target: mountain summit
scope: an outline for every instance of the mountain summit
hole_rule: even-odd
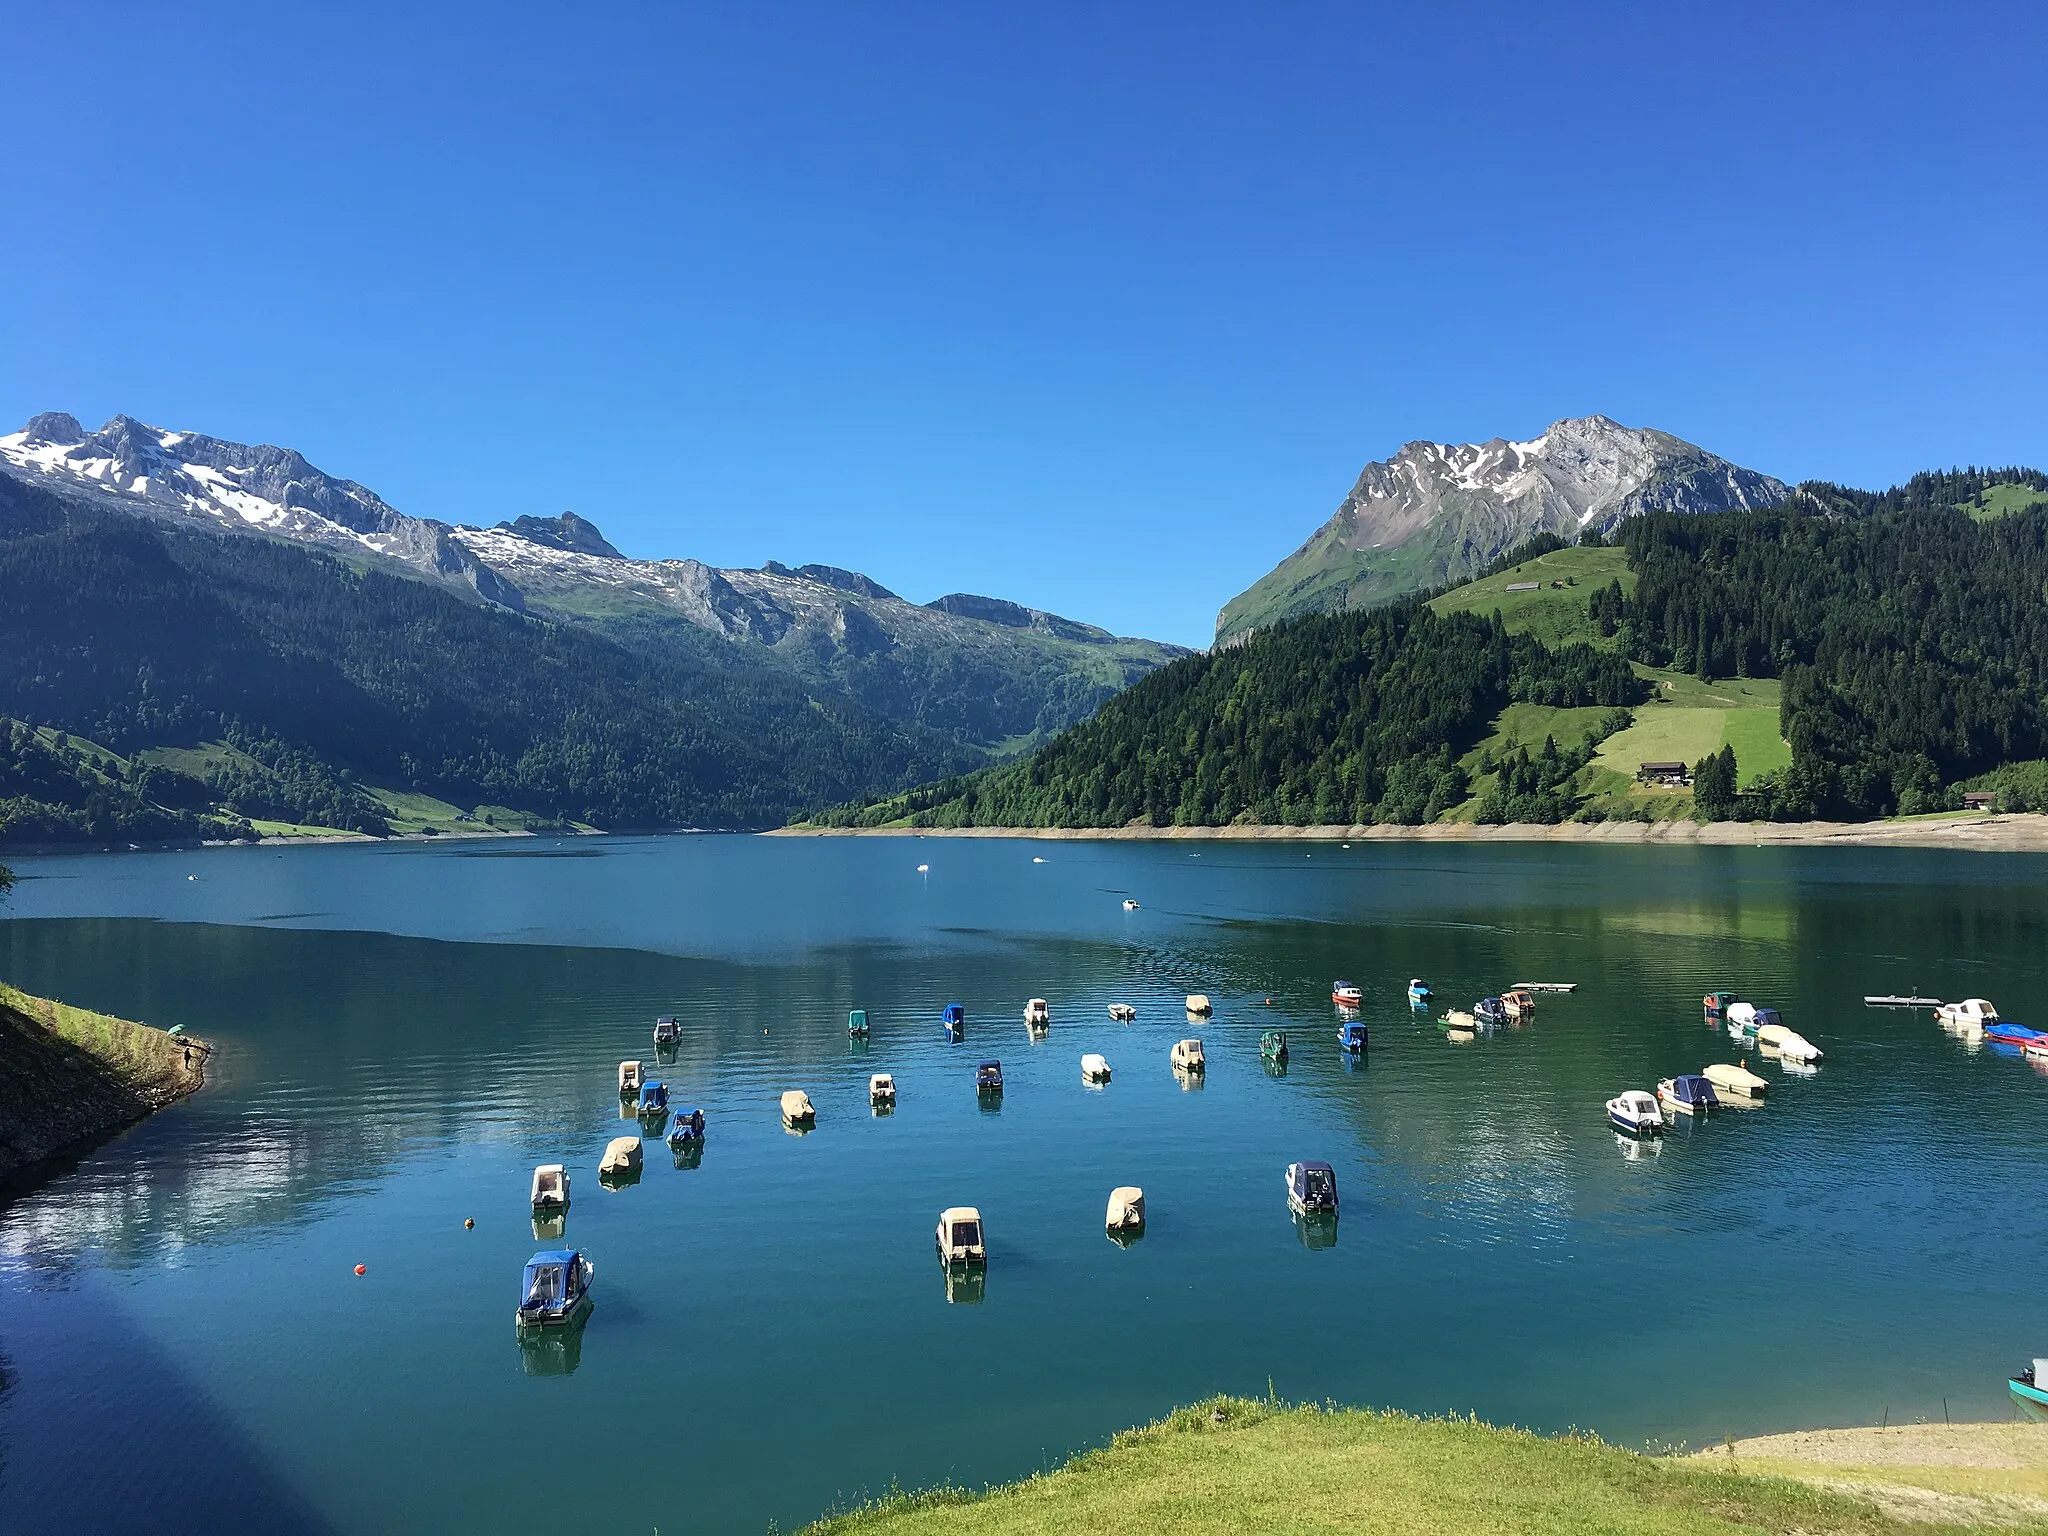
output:
[[[1556,421],[1536,440],[1454,445],[1411,441],[1389,460],[1368,465],[1338,510],[1299,550],[1224,607],[1217,624],[1218,641],[1304,613],[1367,606],[1471,575],[1499,555],[1543,531],[1571,538],[1591,528],[1606,533],[1631,516],[1650,510],[1700,512],[1774,506],[1789,494],[1783,482],[1732,463],[1665,432],[1625,426],[1600,415]]]

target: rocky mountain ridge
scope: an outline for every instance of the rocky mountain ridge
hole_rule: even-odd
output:
[[[1219,641],[1302,613],[1365,606],[1472,575],[1500,554],[1540,532],[1575,537],[1591,529],[1607,534],[1629,517],[1651,510],[1702,512],[1777,505],[1789,494],[1788,486],[1659,430],[1625,427],[1603,415],[1556,421],[1537,439],[1456,445],[1412,441],[1388,460],[1367,465],[1335,514],[1275,570],[1227,604],[1217,620]]]

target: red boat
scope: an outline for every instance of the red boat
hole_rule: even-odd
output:
[[[1332,1000],[1339,1007],[1355,1009],[1361,1007],[1363,996],[1362,988],[1341,980],[1333,983]]]

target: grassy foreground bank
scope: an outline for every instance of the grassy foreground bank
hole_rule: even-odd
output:
[[[140,1024],[31,995],[0,982],[0,1176],[59,1154],[78,1144],[117,1129],[196,1090],[202,1083],[209,1047],[202,1041],[172,1036]]]
[[[1470,1421],[1414,1418],[1403,1414],[1218,1399],[1178,1411],[1162,1422],[1118,1435],[1106,1449],[1081,1455],[1058,1470],[976,1494],[950,1490],[904,1496],[828,1519],[808,1529],[815,1536],[1090,1536],[1098,1533],[1368,1532],[1444,1536],[1590,1532],[1671,1536],[1745,1532],[1894,1533],[1978,1529],[1968,1504],[1902,1521],[1869,1498],[1781,1476],[1759,1476],[1700,1459],[1652,1458],[1581,1437],[1547,1438]]]

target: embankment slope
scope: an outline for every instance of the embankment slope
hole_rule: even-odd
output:
[[[1556,1439],[1464,1421],[1220,1399],[1181,1410],[1163,1422],[1117,1436],[1106,1449],[1081,1456],[1054,1471],[980,1493],[952,1490],[895,1498],[812,1526],[813,1536],[1053,1536],[1168,1531],[1194,1536],[1228,1532],[1363,1532],[1445,1536],[1593,1532],[1671,1536],[1797,1531],[1819,1536],[1972,1528],[1967,1518],[1905,1522],[1869,1498],[1788,1478],[1747,1475],[1691,1459],[1653,1458],[1577,1437]]]
[[[0,982],[0,1178],[117,1129],[195,1091],[202,1083],[208,1048],[204,1042],[177,1037],[135,1023],[26,994]]]

